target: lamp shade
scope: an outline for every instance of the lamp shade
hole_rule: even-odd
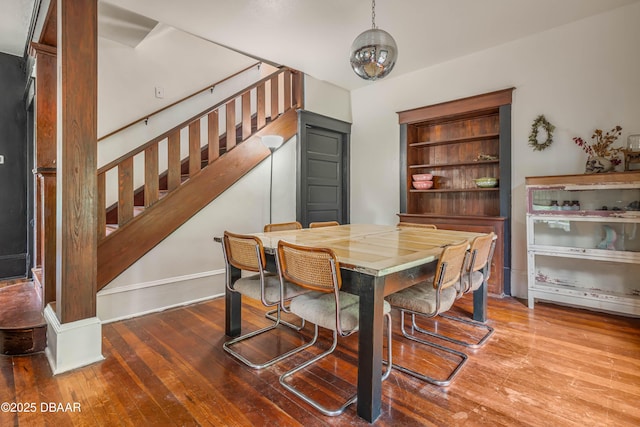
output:
[[[278,148],[284,142],[284,138],[282,136],[276,135],[266,135],[261,137],[261,139],[262,143],[272,151]]]
[[[360,77],[366,80],[374,80],[382,78],[389,74],[393,68],[396,62],[398,54],[397,46],[392,36],[384,30],[374,28],[365,31],[358,36],[351,45],[350,63],[355,73]]]

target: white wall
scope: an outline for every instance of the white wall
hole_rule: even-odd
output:
[[[618,124],[623,126],[622,145],[628,134],[640,133],[640,58],[637,50],[640,39],[640,3],[619,9],[400,77],[390,77],[352,92],[352,109],[351,222],[395,223],[399,207],[399,126],[396,112],[515,86],[512,109],[512,295],[526,297],[526,250],[524,177],[529,176],[583,173],[586,156],[570,139],[574,136],[589,137],[595,128],[607,130]],[[545,151],[535,152],[527,145],[533,120],[541,113],[556,127],[553,144]],[[425,51],[419,54],[428,54],[429,41],[425,41]],[[403,52],[400,46],[400,59],[412,52]]]
[[[350,93],[344,89],[327,82],[316,79],[311,76],[305,75],[305,83],[304,87],[305,101],[304,109],[319,114],[347,122],[352,122]]]
[[[257,62],[256,60],[228,50],[171,27],[159,25],[138,46],[134,48],[100,37],[98,41],[98,137],[105,135],[131,122],[174,102]],[[155,98],[155,87],[162,87],[164,91],[164,98]]]

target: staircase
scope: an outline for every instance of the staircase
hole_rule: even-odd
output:
[[[286,68],[281,69],[104,166],[98,170],[98,206],[109,206],[98,213],[98,253],[97,290],[101,289],[224,191],[268,156],[270,151],[260,142],[260,136],[270,134],[281,135],[286,141],[297,133],[297,108],[302,108],[302,73]],[[201,146],[201,133],[206,129],[207,145]],[[181,132],[188,135],[187,141],[181,141]],[[188,157],[181,156],[181,147],[188,152]],[[160,164],[167,165],[161,170]]]

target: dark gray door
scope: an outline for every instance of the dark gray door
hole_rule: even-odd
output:
[[[323,129],[309,129],[307,135],[306,170],[307,168],[306,187],[307,198],[305,207],[307,214],[308,222],[335,220],[341,222],[343,215],[343,210],[341,193],[342,189],[342,138],[341,134]]]
[[[30,265],[28,239],[28,225],[31,218],[29,196],[29,183],[33,180],[32,167],[32,157],[28,146],[32,140],[27,134],[27,109],[25,105],[25,90],[27,79],[24,71],[25,67],[23,59],[15,56],[0,53],[0,114],[0,153],[3,157],[0,163],[0,279],[19,277],[27,277],[30,273]]]
[[[300,140],[298,146],[298,195],[297,206],[298,212],[297,219],[306,227],[310,222],[335,220],[343,224],[349,223],[349,140],[350,124],[312,113],[300,111]]]

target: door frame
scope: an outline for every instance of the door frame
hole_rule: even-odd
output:
[[[341,134],[343,164],[342,165],[342,201],[343,211],[342,218],[338,221],[342,224],[348,224],[350,221],[350,141],[351,123],[303,110],[297,110],[298,114],[298,141],[296,153],[296,159],[297,163],[296,174],[297,185],[296,194],[296,218],[304,227],[308,227],[308,214],[304,206],[306,206],[307,196],[307,170],[306,166],[308,142],[308,133],[309,129],[323,129]]]

